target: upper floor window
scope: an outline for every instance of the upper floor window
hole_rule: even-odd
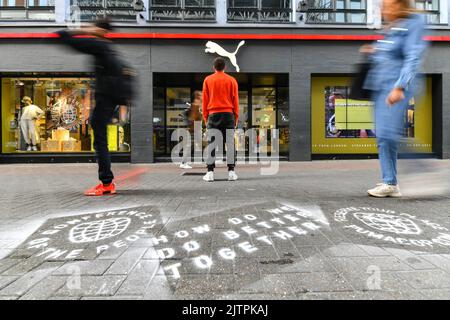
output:
[[[136,21],[136,12],[133,5],[133,1],[129,0],[70,0],[71,6],[79,7],[80,19],[84,21],[90,21],[107,16],[114,21]]]
[[[317,24],[365,24],[367,20],[367,11],[366,0],[302,0],[299,4],[299,11],[306,13],[306,23]]]
[[[428,24],[439,24],[441,23],[440,18],[440,0],[415,0],[415,5],[418,10],[422,12],[426,15],[426,20]]]
[[[204,22],[216,22],[216,0],[150,0],[150,21],[181,21]]]
[[[47,21],[51,21],[55,20],[55,0],[0,0],[0,20],[30,20]]]
[[[292,0],[228,0],[228,9],[227,18],[229,22],[239,22],[262,23],[288,23],[292,21]]]

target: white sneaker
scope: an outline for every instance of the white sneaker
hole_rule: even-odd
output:
[[[380,198],[391,197],[401,197],[402,195],[398,186],[399,185],[390,185],[382,183],[377,185],[375,188],[368,190],[367,193],[371,196]]]
[[[192,169],[192,166],[188,163],[181,163],[180,166],[181,169]]]
[[[203,180],[207,182],[213,182],[214,180],[214,172],[210,171],[208,172],[203,176]]]
[[[38,151],[37,146],[33,146],[32,149],[32,151]]]
[[[26,150],[27,151],[32,151],[32,147],[30,146],[28,146]]]
[[[236,173],[234,172],[236,171],[229,171],[228,174],[228,181],[234,181],[238,180],[238,177]]]

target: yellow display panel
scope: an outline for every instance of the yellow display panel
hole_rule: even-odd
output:
[[[349,100],[345,95],[346,89],[351,86],[351,77],[312,77],[311,103],[312,137],[312,154],[372,154],[377,153],[372,104],[368,101]],[[406,141],[409,150],[419,153],[432,153],[432,80],[428,76],[423,96],[414,102],[414,106],[405,117],[406,122],[413,121],[413,129],[405,129]]]
[[[107,125],[107,138],[108,150],[111,152],[117,152],[119,149],[119,126],[114,124],[109,124],[111,125]],[[90,129],[91,143],[91,150],[94,151],[94,136],[93,131],[94,130]]]
[[[15,151],[16,145],[11,141],[15,141],[15,137],[17,129],[17,124],[14,117],[15,107],[14,103],[11,98],[11,87],[9,81],[6,79],[2,79],[2,106],[1,110],[2,122],[2,153],[9,153]]]
[[[369,102],[365,101],[361,101],[348,99],[335,99],[335,116],[336,128],[340,130],[371,129],[369,130],[374,130],[373,119],[373,104]]]

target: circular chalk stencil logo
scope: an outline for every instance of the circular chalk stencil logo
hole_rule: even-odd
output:
[[[75,243],[83,243],[94,242],[107,239],[115,236],[119,235],[127,229],[132,219],[124,217],[125,218],[116,218],[106,219],[98,221],[90,222],[79,224],[74,227],[70,230],[69,240]]]
[[[422,233],[421,229],[410,219],[393,215],[380,213],[368,212],[353,212],[354,217],[362,222],[368,226],[377,230],[398,234],[411,235],[417,235]]]
[[[365,236],[372,239],[404,246],[428,247],[439,246],[450,247],[450,230],[443,226],[425,219],[418,218],[417,216],[402,212],[398,213],[392,210],[368,207],[350,207],[337,210],[334,214],[334,221],[342,223],[345,230]]]
[[[37,257],[41,257],[46,260],[56,260],[93,259],[106,250],[116,248],[128,247],[134,242],[142,238],[147,238],[152,229],[157,225],[158,219],[151,212],[153,212],[151,207],[142,207],[137,210],[125,210],[101,212],[89,214],[52,219],[46,222],[25,244],[24,250]]]

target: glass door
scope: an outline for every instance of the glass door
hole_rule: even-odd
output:
[[[166,90],[166,115],[165,119],[166,123],[166,144],[168,148],[165,153],[170,154],[172,149],[179,143],[176,141],[171,141],[171,138],[173,131],[179,128],[184,128],[188,129],[189,124],[187,114],[190,106],[191,100],[191,88],[186,87],[176,88],[172,87],[168,87]]]
[[[256,129],[258,143],[253,152],[269,153],[272,149],[270,135],[271,137],[271,130],[276,128],[277,92],[276,87],[254,87],[252,90],[252,108],[251,106],[252,114],[252,128]]]

